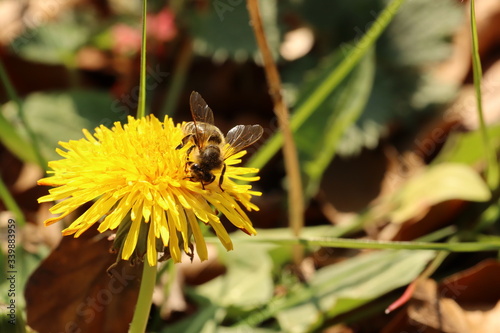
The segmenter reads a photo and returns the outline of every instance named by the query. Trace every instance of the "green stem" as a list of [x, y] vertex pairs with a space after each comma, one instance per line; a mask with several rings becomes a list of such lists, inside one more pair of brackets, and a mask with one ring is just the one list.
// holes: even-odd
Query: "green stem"
[[129, 333], [143, 333], [145, 332], [149, 316], [152, 302], [152, 298], [154, 287], [156, 282], [157, 266], [151, 266], [145, 261], [143, 265], [143, 272], [141, 281], [140, 290], [134, 314], [130, 328]]
[[496, 189], [499, 183], [499, 167], [495, 151], [490, 144], [489, 136], [487, 132], [483, 113], [482, 102], [481, 89], [482, 71], [479, 51], [476, 20], [475, 15], [475, 4], [474, 0], [471, 0], [470, 5], [471, 32], [472, 38], [472, 52], [473, 74], [477, 108], [480, 124], [480, 130], [482, 134], [483, 143], [487, 162], [486, 171], [486, 180], [491, 190]]
[[273, 243], [282, 245], [293, 244], [302, 244], [305, 246], [318, 246], [340, 248], [367, 249], [392, 249], [396, 250], [400, 249], [413, 250], [438, 250], [454, 252], [468, 252], [491, 251], [496, 251], [500, 250], [500, 242], [465, 242], [439, 243], [416, 241], [392, 241], [362, 240], [325, 237], [305, 237], [295, 238], [291, 237], [283, 238], [261, 238], [249, 239], [237, 239], [242, 242], [265, 243]]
[[141, 49], [140, 72], [140, 85], [138, 105], [137, 114], [137, 119], [144, 117], [146, 114], [146, 32], [147, 10], [147, 0], [143, 0], [142, 17], [143, 17], [142, 28], [142, 42]]
[[18, 95], [14, 87], [11, 82], [9, 77], [3, 65], [3, 62], [0, 61], [0, 77], [8, 95], [11, 100], [15, 102], [19, 109], [21, 109], [21, 104], [22, 106], [21, 100]]
[[[344, 59], [334, 71], [329, 74], [326, 78], [302, 104], [297, 106], [290, 123], [291, 129], [295, 132], [325, 100], [331, 93], [352, 70], [370, 49], [381, 34], [385, 29], [404, 2], [404, 0], [392, 0], [382, 12], [366, 33], [361, 39], [349, 52]], [[249, 167], [262, 168], [275, 154], [280, 149], [283, 144], [283, 135], [277, 132], [273, 137], [269, 139], [261, 149], [257, 153], [253, 155], [248, 164]]]

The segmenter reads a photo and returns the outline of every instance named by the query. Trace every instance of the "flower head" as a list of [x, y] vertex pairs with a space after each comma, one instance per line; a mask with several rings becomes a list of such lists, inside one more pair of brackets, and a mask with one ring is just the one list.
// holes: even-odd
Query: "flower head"
[[[175, 125], [168, 116], [162, 123], [152, 115], [141, 119], [128, 118], [128, 124], [122, 125], [117, 121], [111, 130], [102, 125], [92, 134], [83, 129], [85, 138], [79, 140], [59, 143], [66, 150], [56, 149], [63, 159], [49, 162], [51, 176], [40, 180], [37, 184], [53, 186], [48, 195], [39, 198], [39, 202], [60, 201], [49, 210], [53, 213], [62, 215], [45, 221], [46, 226], [57, 222], [90, 201], [92, 205], [63, 231], [63, 235], [79, 236], [94, 224], [99, 222], [98, 231], [117, 230], [117, 239], [121, 239], [119, 246], [121, 259], [127, 260], [134, 256], [146, 256], [151, 267], [157, 263], [158, 252], [166, 252], [176, 262], [181, 262], [181, 246], [186, 253], [191, 253], [191, 235], [194, 239], [197, 252], [201, 260], [207, 260], [207, 249], [198, 221], [210, 225], [227, 250], [232, 250], [232, 242], [216, 212], [221, 212], [231, 223], [249, 234], [257, 234], [244, 210], [259, 210], [250, 200], [252, 196], [262, 194], [252, 190], [250, 185], [237, 184], [232, 179], [254, 181], [259, 177], [249, 175], [254, 174], [259, 170], [236, 166], [245, 152], [240, 152], [226, 159], [223, 190], [219, 188], [218, 181], [205, 185], [190, 180], [186, 164], [188, 146], [176, 150], [184, 136], [180, 125]], [[221, 170], [213, 170], [214, 175], [219, 179]]]

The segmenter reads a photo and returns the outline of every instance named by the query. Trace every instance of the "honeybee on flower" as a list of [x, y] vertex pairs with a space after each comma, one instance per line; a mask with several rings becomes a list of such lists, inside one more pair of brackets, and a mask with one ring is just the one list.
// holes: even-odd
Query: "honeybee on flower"
[[[238, 166], [246, 152], [242, 149], [258, 140], [262, 134], [262, 129], [259, 125], [234, 127], [225, 138], [213, 124], [213, 114], [199, 94], [193, 92], [191, 102], [196, 102], [192, 125], [175, 125], [169, 116], [162, 122], [152, 115], [138, 119], [129, 116], [127, 125], [116, 122], [110, 130], [101, 124], [92, 135], [88, 130], [83, 130], [84, 138], [60, 143], [63, 149], [56, 149], [62, 159], [49, 162], [49, 177], [39, 180], [37, 184], [52, 186], [48, 195], [39, 198], [39, 202], [59, 201], [49, 210], [54, 214], [61, 214], [44, 222], [49, 225], [61, 220], [86, 203], [91, 203], [90, 207], [63, 231], [63, 235], [73, 235], [77, 237], [97, 223], [99, 232], [116, 231], [115, 247], [119, 253], [119, 260], [144, 259], [152, 266], [156, 265], [160, 252], [177, 262], [181, 262], [181, 248], [187, 253], [192, 255], [193, 239], [198, 257], [204, 261], [208, 257], [206, 245], [198, 221], [210, 226], [226, 249], [232, 250], [232, 242], [218, 215], [220, 211], [230, 222], [250, 235], [257, 234], [244, 210], [259, 210], [251, 201], [252, 196], [261, 196], [260, 192], [252, 191], [252, 186], [238, 183], [232, 180], [256, 181], [258, 169]], [[209, 185], [219, 178], [218, 185]], [[201, 113], [204, 109], [204, 119]]]

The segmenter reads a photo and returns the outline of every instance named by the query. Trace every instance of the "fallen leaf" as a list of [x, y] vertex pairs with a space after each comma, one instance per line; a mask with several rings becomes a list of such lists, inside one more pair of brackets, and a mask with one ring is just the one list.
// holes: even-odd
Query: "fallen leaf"
[[130, 266], [129, 261], [121, 261], [116, 267], [111, 270], [112, 276], [106, 274], [106, 269], [115, 262], [116, 255], [109, 253], [110, 243], [104, 235], [86, 231], [80, 238], [64, 237], [59, 245], [41, 264], [33, 273], [26, 284], [25, 295], [27, 307], [27, 324], [40, 333], [51, 332], [94, 332], [121, 333], [127, 331], [132, 318], [139, 290], [141, 269], [137, 266]]
[[471, 201], [488, 201], [491, 195], [487, 186], [475, 170], [466, 165], [455, 163], [443, 163], [438, 165], [429, 167], [423, 173], [412, 178], [390, 200], [389, 205], [394, 207], [390, 212], [388, 218], [394, 223], [402, 223], [416, 217], [421, 217], [435, 204], [449, 200], [456, 199]]
[[437, 332], [468, 333], [472, 332], [491, 333], [497, 333], [500, 326], [500, 288], [498, 288], [498, 277], [500, 273], [500, 263], [494, 260], [486, 260], [469, 269], [453, 275], [442, 281], [439, 285], [431, 279], [419, 281], [416, 285], [415, 291], [406, 312], [401, 312], [381, 331], [386, 333], [399, 331], [404, 332]]

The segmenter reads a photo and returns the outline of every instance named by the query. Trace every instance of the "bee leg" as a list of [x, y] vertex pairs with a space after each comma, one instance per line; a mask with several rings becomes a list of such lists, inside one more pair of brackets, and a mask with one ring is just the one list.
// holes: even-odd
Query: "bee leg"
[[[187, 161], [185, 164], [185, 173], [189, 172], [188, 171], [188, 170], [194, 162], [191, 161]], [[190, 179], [194, 177], [186, 177], [186, 179], [188, 178]]]
[[182, 142], [174, 149], [178, 150], [185, 146], [189, 141], [192, 137], [193, 139], [193, 134], [190, 134], [186, 136], [182, 139]]
[[187, 159], [189, 159], [189, 156], [192, 151], [196, 146], [197, 145], [191, 145], [193, 146], [189, 147], [186, 153], [187, 155]]
[[226, 164], [224, 163], [221, 173], [221, 174], [219, 178], [219, 187], [224, 193], [224, 189], [222, 187], [223, 180], [226, 169]]

